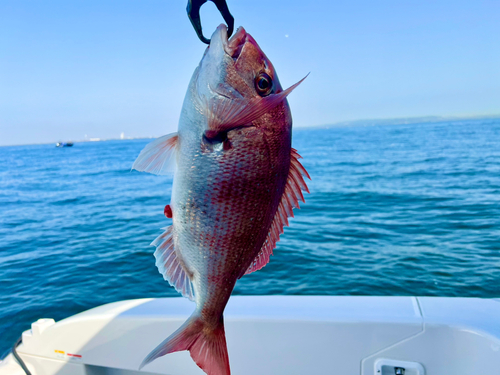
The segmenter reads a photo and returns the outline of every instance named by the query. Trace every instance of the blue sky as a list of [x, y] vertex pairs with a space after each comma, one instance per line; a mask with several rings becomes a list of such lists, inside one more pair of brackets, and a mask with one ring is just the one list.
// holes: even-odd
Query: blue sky
[[[237, 25], [242, 25], [251, 33], [274, 64], [283, 86], [290, 86], [311, 71], [310, 77], [289, 97], [295, 126], [314, 126], [359, 119], [386, 118], [436, 115], [453, 116], [500, 115], [500, 1], [367, 1], [227, 0]], [[185, 13], [187, 0], [53, 1], [1, 0], [0, 5], [0, 145], [78, 140], [88, 137], [117, 138], [122, 131], [127, 136], [157, 136], [175, 131], [188, 82], [206, 47], [197, 38]], [[207, 36], [223, 20], [210, 2], [202, 6], [202, 20]]]

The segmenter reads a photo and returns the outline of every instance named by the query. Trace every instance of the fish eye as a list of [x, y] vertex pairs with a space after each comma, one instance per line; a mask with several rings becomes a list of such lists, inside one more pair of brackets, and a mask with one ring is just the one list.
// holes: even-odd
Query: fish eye
[[255, 86], [257, 91], [260, 96], [266, 96], [270, 94], [272, 92], [273, 88], [273, 83], [271, 77], [267, 74], [263, 72], [256, 77], [255, 82]]

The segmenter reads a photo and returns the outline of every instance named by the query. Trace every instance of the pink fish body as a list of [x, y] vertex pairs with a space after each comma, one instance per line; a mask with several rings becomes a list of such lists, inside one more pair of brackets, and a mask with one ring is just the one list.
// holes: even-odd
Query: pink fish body
[[222, 24], [216, 30], [201, 62], [191, 80], [183, 105], [178, 132], [157, 139], [143, 150], [134, 164], [133, 169], [164, 175], [175, 165], [173, 189], [170, 205], [166, 207], [165, 214], [174, 221], [152, 244], [156, 247], [156, 265], [167, 281], [185, 296], [196, 302], [196, 310], [186, 322], [147, 356], [141, 367], [166, 354], [188, 349], [194, 361], [209, 375], [230, 375], [230, 370], [223, 321], [223, 312], [238, 279], [265, 266], [292, 212], [303, 198], [302, 191], [308, 191], [303, 176], [309, 176], [298, 160], [300, 156], [291, 147], [291, 116], [286, 97], [298, 84], [286, 90], [282, 89], [272, 65], [251, 36], [241, 27], [228, 42], [226, 28]]

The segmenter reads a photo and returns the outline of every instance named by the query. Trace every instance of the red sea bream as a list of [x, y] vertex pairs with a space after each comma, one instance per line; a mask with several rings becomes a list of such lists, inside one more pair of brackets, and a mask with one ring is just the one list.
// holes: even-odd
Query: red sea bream
[[300, 156], [291, 146], [292, 117], [286, 97], [300, 82], [286, 90], [282, 89], [273, 66], [252, 37], [241, 27], [229, 41], [226, 26], [220, 25], [215, 32], [201, 62], [193, 74], [184, 102], [177, 133], [164, 136], [147, 145], [134, 164], [133, 169], [158, 174], [166, 174], [175, 166], [171, 203], [165, 207], [165, 216], [172, 218], [172, 224], [154, 241], [156, 264], [163, 276], [181, 294], [196, 302], [196, 310], [185, 323], [146, 357], [141, 367], [166, 354], [189, 349], [193, 361], [209, 375], [230, 375], [230, 369], [223, 322], [223, 312], [238, 278], [265, 267], [294, 207], [299, 207], [299, 200], [304, 201], [302, 191], [308, 191], [303, 176], [310, 177], [298, 160]]

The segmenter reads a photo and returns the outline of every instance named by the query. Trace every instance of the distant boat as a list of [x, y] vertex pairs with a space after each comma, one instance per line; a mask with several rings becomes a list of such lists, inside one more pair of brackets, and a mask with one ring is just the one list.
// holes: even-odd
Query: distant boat
[[73, 145], [73, 143], [71, 142], [57, 142], [56, 145], [56, 147], [72, 147]]

